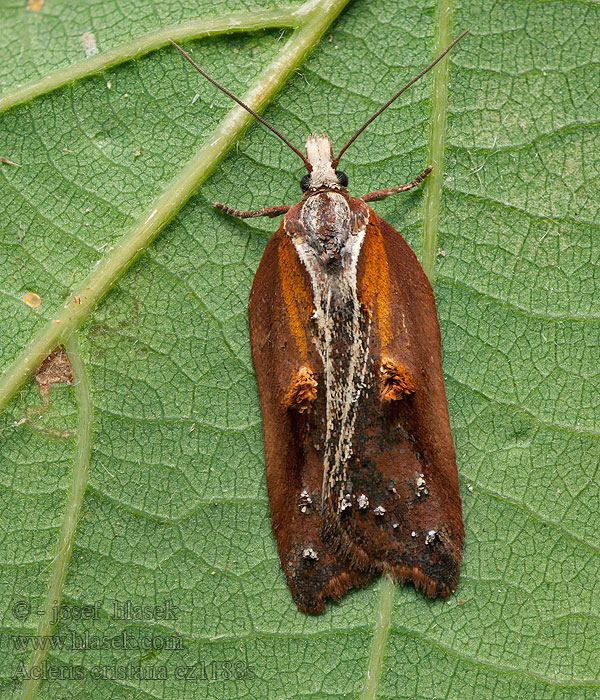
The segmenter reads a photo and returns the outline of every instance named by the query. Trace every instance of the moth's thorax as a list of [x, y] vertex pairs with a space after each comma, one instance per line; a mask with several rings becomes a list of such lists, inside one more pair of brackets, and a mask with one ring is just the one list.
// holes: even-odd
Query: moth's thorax
[[334, 272], [335, 263], [341, 263], [343, 267], [348, 256], [355, 254], [360, 248], [369, 216], [367, 205], [360, 200], [349, 197], [348, 193], [326, 190], [307, 196], [286, 215], [283, 223], [286, 234], [292, 238], [295, 246], [299, 251], [305, 249], [317, 265], [330, 273]]
[[328, 188], [339, 191], [345, 190], [339, 182], [334, 168], [332, 164], [333, 156], [332, 146], [327, 134], [309, 136], [306, 143], [306, 150], [307, 158], [312, 167], [310, 175], [310, 185], [309, 190], [316, 190], [322, 188]]

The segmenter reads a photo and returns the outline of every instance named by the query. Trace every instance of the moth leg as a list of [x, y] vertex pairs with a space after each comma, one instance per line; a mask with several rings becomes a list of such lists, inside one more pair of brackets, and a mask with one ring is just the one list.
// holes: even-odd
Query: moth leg
[[390, 402], [399, 400], [415, 391], [415, 386], [407, 369], [403, 366], [390, 359], [384, 359], [381, 364], [380, 371], [381, 375], [380, 380], [380, 397], [382, 401]]
[[312, 405], [316, 397], [318, 383], [315, 378], [315, 374], [308, 367], [303, 366], [297, 372], [288, 391], [285, 396], [282, 404], [287, 408], [296, 410], [300, 413], [307, 411]]
[[271, 217], [275, 217], [286, 213], [292, 207], [287, 205], [270, 207], [266, 207], [258, 210], [244, 211], [234, 209], [222, 204], [215, 202], [213, 206], [231, 216], [244, 219], [247, 218], [264, 217], [262, 216]]
[[412, 181], [404, 185], [397, 187], [371, 192], [359, 198], [366, 202], [383, 200], [389, 196], [402, 192], [407, 191], [419, 185], [430, 174], [434, 167], [430, 165], [419, 175]]

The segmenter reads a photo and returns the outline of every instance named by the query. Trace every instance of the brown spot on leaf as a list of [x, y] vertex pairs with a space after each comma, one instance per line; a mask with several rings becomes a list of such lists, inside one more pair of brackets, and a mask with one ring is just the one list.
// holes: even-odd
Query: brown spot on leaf
[[48, 355], [41, 363], [35, 375], [35, 379], [37, 383], [42, 396], [47, 397], [53, 384], [73, 384], [73, 378], [70, 361], [66, 352], [62, 346], [59, 346]]

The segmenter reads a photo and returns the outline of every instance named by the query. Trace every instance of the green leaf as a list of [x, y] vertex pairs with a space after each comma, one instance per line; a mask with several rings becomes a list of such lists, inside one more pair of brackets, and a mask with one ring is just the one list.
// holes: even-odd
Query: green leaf
[[[598, 532], [600, 528], [598, 322], [599, 145], [600, 7], [591, 1], [426, 3], [378, 0], [286, 6], [231, 0], [221, 3], [73, 3], [32, 0], [29, 7], [0, 6], [4, 40], [0, 53], [0, 156], [12, 162], [0, 165], [1, 375], [0, 544], [0, 698], [143, 698], [517, 698], [590, 700], [600, 695]], [[447, 392], [459, 467], [467, 534], [460, 586], [448, 601], [428, 601], [408, 586], [395, 588], [387, 581], [353, 593], [316, 619], [300, 615], [290, 599], [271, 534], [264, 480], [260, 414], [248, 345], [246, 303], [252, 278], [276, 220], [234, 221], [211, 209], [215, 199], [241, 209], [297, 202], [302, 165], [296, 155], [261, 127], [243, 114], [195, 73], [172, 48], [163, 48], [169, 35], [184, 42], [207, 72], [253, 103], [297, 146], [311, 131], [328, 133], [338, 146], [400, 86], [431, 60], [460, 30], [472, 31], [445, 61], [372, 124], [343, 158], [355, 194], [407, 182], [432, 161], [437, 171], [425, 189], [373, 205], [414, 247], [434, 281], [442, 332]], [[76, 383], [52, 388], [46, 399], [28, 376], [59, 342], [65, 344]], [[41, 297], [37, 309], [23, 302], [27, 292]]]

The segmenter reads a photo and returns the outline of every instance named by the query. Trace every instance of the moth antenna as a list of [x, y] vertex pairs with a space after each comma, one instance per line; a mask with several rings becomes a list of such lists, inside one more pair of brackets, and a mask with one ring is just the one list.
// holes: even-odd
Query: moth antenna
[[303, 161], [308, 171], [312, 171], [312, 166], [306, 157], [285, 137], [276, 129], [257, 113], [227, 89], [211, 77], [196, 64], [186, 51], [181, 48], [177, 43], [170, 39], [169, 41], [195, 69], [206, 79], [252, 115], [256, 119], [265, 126], [277, 136], [299, 156]]
[[429, 65], [414, 78], [403, 87], [390, 99], [372, 116], [367, 120], [349, 140], [332, 163], [334, 170], [337, 166], [341, 157], [345, 151], [367, 127], [371, 123], [405, 91], [434, 67], [470, 30], [468, 29], [456, 39]]

